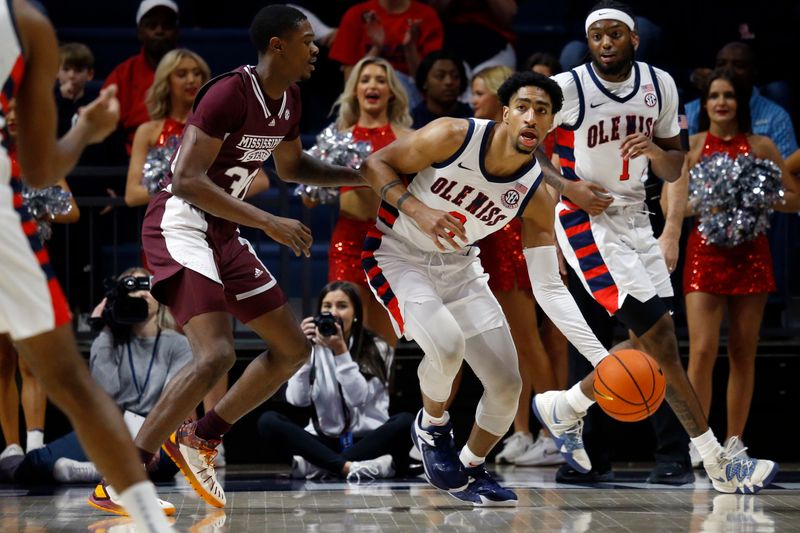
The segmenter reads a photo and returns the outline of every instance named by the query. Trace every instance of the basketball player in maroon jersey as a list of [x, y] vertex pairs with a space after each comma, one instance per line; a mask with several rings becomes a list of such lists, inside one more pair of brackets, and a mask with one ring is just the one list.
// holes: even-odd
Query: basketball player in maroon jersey
[[[151, 200], [143, 223], [142, 238], [147, 260], [154, 273], [153, 295], [169, 307], [190, 341], [195, 358], [169, 383], [135, 439], [145, 463], [150, 461], [162, 445], [204, 501], [222, 508], [227, 500], [216, 478], [213, 462], [217, 446], [232, 424], [270, 397], [309, 358], [311, 347], [276, 280], [256, 256], [251, 245], [239, 235], [238, 224], [260, 229], [273, 239], [308, 257], [312, 240], [310, 230], [298, 221], [274, 216], [242, 200], [262, 164], [273, 154], [278, 173], [285, 180], [325, 186], [360, 185], [364, 183], [356, 171], [323, 163], [303, 153], [299, 139], [300, 95], [295, 82], [311, 77], [318, 50], [310, 23], [300, 11], [284, 5], [269, 5], [256, 14], [250, 29], [251, 39], [258, 51], [258, 65], [244, 66], [216, 78], [201, 89], [172, 164], [171, 182]], [[255, 359], [219, 403], [198, 422], [180, 423], [235, 362], [231, 314], [258, 334], [270, 348]], [[109, 500], [101, 483], [90, 498], [101, 501], [110, 512], [122, 512], [117, 503]]]

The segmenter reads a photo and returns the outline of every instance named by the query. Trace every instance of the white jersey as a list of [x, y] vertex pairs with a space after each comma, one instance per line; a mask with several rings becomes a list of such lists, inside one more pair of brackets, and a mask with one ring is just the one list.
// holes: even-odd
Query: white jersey
[[7, 112], [8, 101], [13, 98], [21, 81], [24, 68], [24, 62], [13, 16], [10, 10], [10, 2], [0, 1], [0, 90], [2, 94], [0, 98], [0, 184], [8, 184], [11, 176], [11, 163], [7, 153], [9, 140], [7, 136], [5, 116]]
[[559, 155], [562, 172], [568, 179], [582, 179], [601, 185], [612, 194], [616, 206], [638, 204], [645, 200], [644, 182], [647, 178], [648, 158], [642, 155], [624, 162], [620, 154], [620, 145], [627, 135], [640, 132], [651, 138], [672, 138], [680, 133], [678, 117], [678, 98], [676, 86], [670, 75], [643, 62], [634, 62], [630, 78], [622, 82], [613, 83], [600, 79], [590, 62], [554, 77], [564, 92], [564, 106], [556, 116], [554, 123], [558, 128], [556, 132], [556, 151]]
[[[409, 178], [408, 191], [416, 198], [431, 208], [449, 212], [463, 224], [469, 243], [474, 243], [503, 227], [523, 210], [541, 182], [542, 172], [535, 158], [512, 176], [503, 177], [491, 175], [485, 168], [485, 156], [494, 121], [468, 118], [469, 128], [465, 139], [458, 151], [445, 161], [426, 168]], [[382, 202], [378, 214], [377, 228], [383, 232], [400, 237], [422, 251], [431, 252], [439, 251], [432, 239], [422, 232], [413, 220], [386, 202]], [[450, 253], [457, 251], [444, 240], [440, 240]]]

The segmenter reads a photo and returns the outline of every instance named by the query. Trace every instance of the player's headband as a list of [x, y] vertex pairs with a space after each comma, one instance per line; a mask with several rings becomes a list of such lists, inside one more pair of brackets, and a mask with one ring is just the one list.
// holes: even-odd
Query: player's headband
[[586, 20], [585, 25], [586, 34], [588, 37], [588, 32], [591, 25], [600, 20], [618, 20], [628, 26], [631, 31], [635, 31], [635, 23], [632, 17], [623, 11], [616, 9], [598, 9], [589, 14]]

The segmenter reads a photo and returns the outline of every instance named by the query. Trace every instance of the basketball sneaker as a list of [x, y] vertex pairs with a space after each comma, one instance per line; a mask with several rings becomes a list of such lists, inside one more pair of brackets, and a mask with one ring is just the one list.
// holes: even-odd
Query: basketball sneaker
[[689, 452], [691, 464], [694, 469], [698, 469], [702, 467], [702, 458], [699, 452], [694, 444], [691, 441], [689, 444]]
[[[103, 479], [96, 487], [88, 499], [88, 504], [100, 510], [123, 516], [128, 516], [127, 512], [121, 503], [118, 495], [114, 489]], [[174, 505], [164, 500], [158, 499], [159, 505], [167, 517], [175, 514], [176, 510]]]
[[379, 479], [389, 478], [394, 476], [395, 472], [392, 455], [387, 454], [374, 459], [359, 461], [351, 461], [349, 472], [346, 478], [348, 483], [361, 483], [370, 482]]
[[453, 496], [463, 501], [469, 502], [476, 506], [494, 506], [503, 507], [516, 506], [518, 502], [517, 495], [511, 490], [501, 486], [489, 473], [486, 469], [484, 463], [475, 467], [464, 468], [469, 480], [468, 486], [462, 491], [450, 492]]
[[717, 458], [716, 462], [704, 462], [704, 467], [714, 488], [719, 492], [728, 493], [755, 494], [768, 485], [777, 473], [779, 468], [773, 461], [750, 458], [743, 454], [746, 448], [738, 449], [738, 438], [733, 437], [727, 441], [726, 446]]
[[566, 402], [566, 391], [548, 391], [534, 396], [532, 403], [533, 412], [542, 425], [547, 428], [551, 435], [556, 447], [570, 466], [580, 473], [588, 473], [591, 469], [591, 462], [586, 452], [582, 438], [583, 420], [585, 413], [576, 413], [575, 418], [558, 418], [556, 407], [560, 401]]
[[462, 491], [467, 488], [469, 480], [464, 467], [459, 458], [452, 432], [452, 426], [450, 422], [441, 426], [432, 425], [427, 427], [421, 427], [423, 410], [420, 410], [411, 429], [412, 440], [421, 453], [425, 476], [432, 485], [440, 489], [450, 491]]
[[217, 452], [216, 448], [220, 444], [221, 440], [205, 440], [199, 437], [195, 433], [197, 421], [186, 421], [161, 447], [179, 468], [189, 483], [202, 499], [214, 507], [224, 507], [226, 500], [225, 493], [217, 479], [214, 463]]
[[564, 464], [565, 460], [551, 437], [545, 435], [541, 430], [538, 437], [531, 447], [530, 447], [522, 454], [518, 456], [514, 462], [518, 466], [547, 466]]
[[503, 441], [504, 445], [503, 449], [495, 457], [495, 462], [499, 464], [513, 464], [519, 456], [525, 453], [528, 449], [534, 445], [533, 437], [530, 433], [524, 432], [516, 432]]

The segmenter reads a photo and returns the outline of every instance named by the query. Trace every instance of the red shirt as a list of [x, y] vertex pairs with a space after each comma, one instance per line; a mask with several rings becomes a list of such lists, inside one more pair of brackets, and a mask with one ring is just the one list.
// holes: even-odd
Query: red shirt
[[371, 47], [364, 19], [366, 11], [374, 11], [384, 29], [385, 37], [380, 56], [388, 60], [396, 70], [410, 75], [402, 45], [410, 20], [419, 20], [419, 35], [416, 41], [417, 49], [420, 60], [431, 52], [442, 48], [444, 37], [442, 26], [436, 11], [429, 6], [413, 0], [408, 9], [402, 13], [390, 13], [381, 6], [379, 0], [369, 0], [351, 7], [342, 18], [336, 37], [330, 51], [329, 57], [345, 65], [353, 65], [366, 55]]
[[138, 126], [150, 120], [150, 116], [145, 104], [145, 93], [153, 83], [155, 70], [149, 66], [142, 49], [139, 54], [131, 57], [115, 67], [104, 82], [104, 87], [112, 83], [117, 84], [117, 97], [120, 103], [120, 121], [126, 136], [126, 146], [128, 154], [130, 155], [133, 139]]

